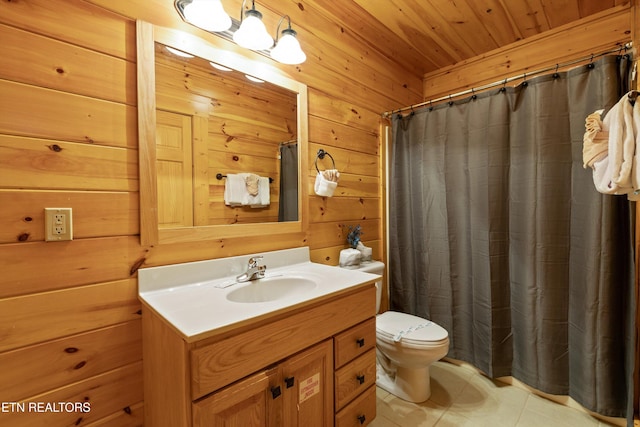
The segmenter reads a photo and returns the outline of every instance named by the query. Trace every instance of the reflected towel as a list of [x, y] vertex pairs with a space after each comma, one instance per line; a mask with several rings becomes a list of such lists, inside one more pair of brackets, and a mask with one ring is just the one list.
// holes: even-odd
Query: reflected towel
[[224, 198], [225, 204], [229, 206], [238, 206], [242, 205], [243, 201], [248, 194], [246, 189], [246, 185], [244, 177], [244, 174], [227, 174], [225, 183]]
[[258, 191], [254, 201], [249, 205], [253, 208], [259, 208], [268, 207], [270, 204], [270, 183], [268, 177], [259, 177], [257, 185], [258, 187]]
[[337, 185], [337, 181], [331, 181], [325, 178], [323, 174], [324, 171], [318, 173], [316, 177], [314, 188], [315, 193], [320, 196], [327, 197], [332, 197], [333, 194]]

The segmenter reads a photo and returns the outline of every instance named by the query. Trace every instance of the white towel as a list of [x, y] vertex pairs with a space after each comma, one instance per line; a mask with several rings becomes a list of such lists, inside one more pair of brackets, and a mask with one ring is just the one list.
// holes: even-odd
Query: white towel
[[612, 181], [620, 189], [631, 189], [631, 171], [635, 149], [635, 136], [633, 128], [633, 107], [629, 101], [629, 99], [625, 94], [617, 103], [606, 115], [603, 121], [603, 130], [609, 131], [609, 175]]
[[[640, 200], [640, 170], [638, 166], [640, 162], [640, 107], [634, 107], [626, 94], [607, 112], [602, 123], [602, 131], [609, 133], [606, 155], [593, 163], [593, 179], [596, 189], [603, 194], [627, 195], [629, 200]], [[587, 124], [587, 134], [589, 129]]]
[[241, 206], [243, 203], [243, 201], [248, 194], [246, 187], [245, 179], [244, 174], [227, 174], [225, 183], [225, 187], [224, 196], [225, 204], [231, 206]]
[[314, 189], [315, 193], [320, 196], [327, 197], [332, 197], [333, 194], [337, 186], [337, 182], [331, 181], [325, 178], [322, 172], [318, 172], [315, 182]]
[[268, 177], [260, 177], [258, 181], [258, 193], [255, 200], [249, 205], [253, 208], [262, 208], [266, 207], [270, 205], [270, 183]]

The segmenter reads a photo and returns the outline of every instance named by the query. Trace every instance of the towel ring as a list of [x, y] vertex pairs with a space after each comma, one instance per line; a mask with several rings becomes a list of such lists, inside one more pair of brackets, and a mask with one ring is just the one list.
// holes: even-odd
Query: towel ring
[[319, 173], [320, 171], [317, 164], [318, 159], [324, 159], [325, 155], [332, 159], [333, 169], [335, 169], [335, 162], [333, 158], [329, 153], [322, 149], [319, 149], [315, 160], [315, 165], [316, 169], [318, 172]]

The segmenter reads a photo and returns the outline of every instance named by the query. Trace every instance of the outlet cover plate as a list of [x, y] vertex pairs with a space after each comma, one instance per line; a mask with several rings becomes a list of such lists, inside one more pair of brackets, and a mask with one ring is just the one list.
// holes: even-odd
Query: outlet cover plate
[[45, 241], [68, 241], [73, 239], [73, 231], [72, 208], [45, 208]]

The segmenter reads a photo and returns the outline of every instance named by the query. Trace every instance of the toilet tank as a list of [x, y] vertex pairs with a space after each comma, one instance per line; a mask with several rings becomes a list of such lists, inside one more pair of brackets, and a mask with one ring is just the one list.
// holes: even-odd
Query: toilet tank
[[[383, 276], [384, 272], [385, 264], [380, 261], [372, 261], [368, 262], [362, 262], [356, 270], [378, 275]], [[379, 313], [380, 309], [381, 299], [383, 284], [382, 279], [375, 282], [376, 290], [376, 313]]]

